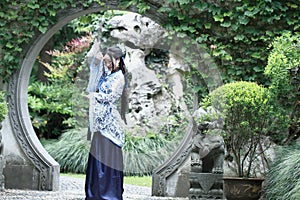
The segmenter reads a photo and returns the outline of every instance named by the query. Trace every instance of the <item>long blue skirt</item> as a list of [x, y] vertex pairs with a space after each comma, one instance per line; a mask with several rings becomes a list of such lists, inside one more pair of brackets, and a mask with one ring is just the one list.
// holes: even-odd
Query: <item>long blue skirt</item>
[[113, 143], [108, 139], [97, 132], [93, 136], [90, 153], [89, 154], [88, 163], [86, 173], [85, 192], [86, 196], [86, 200], [123, 200], [122, 196], [123, 192], [123, 160], [122, 149]]

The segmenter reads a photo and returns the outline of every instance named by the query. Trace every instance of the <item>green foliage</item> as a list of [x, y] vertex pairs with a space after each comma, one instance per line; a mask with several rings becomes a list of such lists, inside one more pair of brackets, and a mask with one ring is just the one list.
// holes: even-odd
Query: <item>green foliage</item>
[[124, 172], [126, 176], [131, 176], [151, 175], [154, 169], [159, 166], [174, 152], [178, 145], [181, 137], [178, 137], [170, 141], [165, 139], [162, 135], [158, 134], [153, 134], [149, 133], [144, 137], [139, 136], [139, 137], [128, 134], [126, 134], [126, 139], [125, 144], [123, 148], [124, 156]]
[[69, 130], [62, 134], [58, 141], [56, 140], [43, 140], [41, 141], [47, 151], [60, 165], [60, 170], [63, 172], [81, 173], [85, 173], [90, 147], [90, 143], [86, 140], [87, 128], [77, 129], [73, 129]]
[[62, 85], [56, 84], [49, 84], [43, 83], [39, 81], [34, 81], [29, 84], [28, 90], [28, 102], [31, 120], [34, 127], [38, 136], [41, 137], [51, 138], [56, 137], [62, 133], [60, 132], [64, 129], [70, 128], [75, 125], [72, 123], [67, 124], [68, 119], [73, 116], [73, 104], [72, 99], [74, 98], [72, 92], [76, 92], [74, 84], [69, 83], [62, 87]]
[[0, 2], [0, 46], [2, 50], [0, 54], [1, 57], [0, 62], [0, 74], [6, 81], [10, 77], [15, 70], [19, 68], [19, 62], [25, 51], [23, 53], [23, 48], [27, 47], [32, 39], [38, 35], [45, 33], [50, 26], [57, 22], [57, 12], [66, 8], [87, 7], [94, 3], [99, 3], [98, 0], [83, 1], [69, 0], [55, 0], [51, 1], [41, 0], [29, 0], [20, 2], [16, 1], [4, 0]]
[[176, 0], [168, 0], [166, 4], [159, 9], [159, 11], [169, 16], [165, 23], [166, 28], [174, 30], [178, 33], [185, 33], [196, 41], [201, 44], [205, 44], [209, 51], [216, 61], [222, 72], [223, 80], [227, 82], [244, 80], [247, 81], [256, 81], [260, 83], [265, 83], [265, 78], [263, 73], [267, 60], [268, 52], [267, 47], [274, 37], [285, 30], [291, 30], [294, 32], [299, 32], [300, 16], [296, 14], [300, 5], [293, 1], [270, 0], [250, 1], [245, 0], [213, 1], [198, 1]]
[[[248, 82], [241, 81], [237, 82], [229, 83], [218, 88], [209, 94], [204, 100], [202, 104], [204, 108], [211, 106], [219, 112], [219, 116], [224, 120], [225, 124], [223, 128], [223, 135], [227, 146], [228, 154], [232, 156], [237, 165], [237, 174], [242, 177], [244, 176], [249, 177], [251, 172], [251, 164], [256, 159], [255, 152], [260, 148], [264, 148], [261, 146], [261, 140], [266, 136], [271, 136], [271, 138], [278, 141], [283, 139], [287, 126], [287, 122], [280, 109], [275, 108], [271, 99], [271, 94], [269, 90], [253, 82]], [[246, 162], [250, 162], [250, 166], [246, 167]]]
[[[189, 110], [193, 110], [194, 106], [198, 104], [206, 95], [207, 97], [208, 91], [207, 83], [203, 78], [203, 77], [201, 73], [198, 69], [192, 68], [188, 73], [187, 71], [184, 75], [184, 77], [185, 83], [184, 81], [185, 86], [184, 91], [185, 102], [189, 109]], [[193, 102], [195, 101], [195, 93], [197, 96], [197, 102]]]
[[[136, 175], [150, 175], [152, 171], [166, 160], [174, 151], [180, 142], [181, 136], [171, 141], [167, 140], [159, 134], [149, 134], [145, 137], [137, 137], [133, 136], [129, 133], [126, 133], [126, 140], [123, 148], [124, 164], [124, 174], [129, 176]], [[86, 140], [87, 128], [77, 128], [66, 131], [58, 140], [41, 140], [42, 143], [51, 156], [60, 164], [62, 172], [75, 173], [85, 173], [87, 162], [90, 145], [90, 143]]]
[[[275, 0], [250, 1], [246, 0], [210, 1], [167, 0], [156, 5], [151, 4], [146, 1], [140, 0], [123, 0], [118, 3], [121, 10], [125, 10], [129, 7], [136, 6], [139, 13], [147, 14], [150, 9], [157, 9], [156, 11], [167, 16], [162, 21], [164, 27], [177, 33], [178, 36], [185, 34], [200, 44], [204, 44], [217, 63], [221, 70], [223, 78], [225, 82], [244, 80], [264, 83], [265, 79], [263, 73], [267, 60], [268, 52], [267, 47], [274, 37], [286, 30], [290, 30], [293, 32], [299, 32], [299, 28], [300, 14], [298, 16], [299, 4], [291, 0], [287, 1]], [[10, 77], [15, 70], [19, 68], [19, 63], [32, 39], [46, 32], [48, 28], [56, 23], [58, 19], [57, 12], [72, 8], [76, 8], [81, 7], [86, 8], [94, 4], [105, 5], [98, 0], [81, 1], [73, 0], [38, 1], [36, 0], [28, 0], [24, 2], [3, 0], [0, 4], [0, 49], [2, 49], [0, 63], [0, 74], [6, 81]], [[83, 17], [81, 23], [90, 22], [88, 17]]]
[[[76, 33], [93, 33], [98, 34], [94, 31], [101, 31], [103, 37], [106, 37], [105, 33], [108, 32], [109, 28], [110, 28], [108, 24], [107, 26], [107, 21], [109, 21], [112, 17], [122, 15], [127, 12], [125, 11], [111, 10], [102, 11], [102, 12], [87, 14], [89, 15], [84, 15], [77, 18], [68, 23], [68, 27], [70, 27]], [[102, 38], [104, 40], [108, 38]]]
[[151, 187], [152, 185], [152, 176], [125, 176], [124, 179], [124, 184], [135, 185], [140, 186]]
[[1, 90], [0, 93], [0, 122], [2, 122], [5, 118], [8, 111], [7, 109], [7, 105], [4, 94]]
[[287, 114], [291, 120], [289, 131], [290, 131], [290, 136], [296, 138], [300, 136], [300, 74], [300, 34], [291, 34], [289, 31], [276, 39], [272, 44], [272, 50], [268, 58], [268, 64], [265, 70], [265, 73], [271, 82], [270, 89], [275, 96], [274, 98], [278, 99], [280, 105], [284, 107], [287, 112]]
[[[268, 64], [265, 69], [265, 73], [271, 80], [271, 88], [273, 93], [277, 95], [278, 98], [282, 98], [282, 103], [287, 104], [295, 104], [296, 98], [299, 93], [299, 86], [300, 80], [299, 76], [300, 56], [300, 34], [295, 34], [293, 35], [289, 32], [288, 32], [279, 37], [278, 36], [272, 44], [272, 50], [270, 53], [268, 60]], [[290, 107], [290, 105], [287, 106]]]
[[300, 198], [300, 148], [299, 144], [295, 145], [279, 148], [276, 153], [276, 158], [267, 175], [265, 181], [265, 194], [267, 199], [272, 200], [278, 200], [283, 199], [296, 200]]
[[120, 1], [119, 6], [122, 10], [123, 9], [127, 8], [131, 6], [135, 6], [137, 7], [137, 11], [141, 14], [145, 14], [146, 11], [150, 9], [149, 3], [148, 3], [143, 0], [122, 0], [124, 1]]
[[39, 137], [53, 138], [57, 138], [64, 129], [72, 128], [76, 126], [79, 126], [87, 121], [85, 120], [87, 112], [87, 99], [84, 98], [84, 87], [86, 84], [87, 78], [82, 76], [88, 74], [83, 70], [87, 69], [82, 67], [86, 50], [89, 48], [92, 36], [88, 35], [89, 36], [73, 39], [65, 45], [62, 51], [54, 50], [49, 52], [52, 57], [51, 65], [48, 63], [43, 63], [49, 71], [46, 75], [48, 78], [48, 82], [44, 83], [36, 80], [32, 76], [28, 89], [28, 100], [29, 110], [31, 115], [32, 123]]

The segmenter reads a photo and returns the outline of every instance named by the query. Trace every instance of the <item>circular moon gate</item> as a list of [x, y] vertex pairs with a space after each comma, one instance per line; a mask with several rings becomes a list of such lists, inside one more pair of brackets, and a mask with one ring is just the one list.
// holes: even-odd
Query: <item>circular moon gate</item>
[[[20, 68], [12, 77], [9, 84], [9, 118], [13, 133], [16, 137], [20, 147], [33, 167], [36, 171], [36, 177], [31, 180], [36, 183], [31, 183], [38, 186], [34, 188], [29, 189], [48, 190], [59, 190], [59, 165], [45, 150], [36, 136], [30, 118], [28, 108], [28, 87], [31, 71], [37, 57], [44, 46], [51, 37], [60, 29], [70, 21], [83, 15], [106, 10], [123, 10], [118, 7], [118, 1], [106, 1], [106, 6], [94, 5], [88, 8], [80, 8], [60, 10], [58, 15], [58, 19], [57, 23], [48, 29], [46, 33], [36, 36], [33, 40], [24, 58], [22, 59]], [[170, 158], [163, 164], [157, 168], [153, 174], [152, 195], [159, 196], [165, 196], [166, 192], [166, 179], [185, 161], [189, 154], [190, 147], [189, 144], [191, 140], [193, 131], [191, 123], [179, 147]], [[169, 17], [157, 12], [158, 5], [149, 0], [150, 9], [144, 15], [157, 22], [161, 23]], [[128, 11], [135, 12], [139, 9], [135, 7], [131, 7], [126, 10]], [[218, 78], [212, 78], [218, 81], [222, 79]]]

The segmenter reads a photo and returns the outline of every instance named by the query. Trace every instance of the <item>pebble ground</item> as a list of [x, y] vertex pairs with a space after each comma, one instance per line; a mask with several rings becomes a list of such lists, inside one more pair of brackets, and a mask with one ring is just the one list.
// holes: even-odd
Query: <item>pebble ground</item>
[[[60, 176], [60, 187], [59, 191], [43, 191], [25, 190], [5, 189], [4, 191], [0, 191], [0, 200], [84, 200], [84, 179], [65, 176]], [[147, 187], [128, 185], [124, 185], [124, 189], [123, 200], [188, 200], [188, 198], [183, 198], [161, 197], [157, 197], [151, 196], [151, 188]]]

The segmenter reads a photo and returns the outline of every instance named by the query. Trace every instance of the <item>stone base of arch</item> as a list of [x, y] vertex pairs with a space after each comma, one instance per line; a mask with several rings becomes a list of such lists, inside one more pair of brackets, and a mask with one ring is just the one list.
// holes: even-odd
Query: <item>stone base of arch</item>
[[[19, 84], [19, 75], [17, 72], [12, 78], [7, 89], [9, 91], [8, 106], [9, 110], [8, 115], [2, 123], [2, 131], [1, 129], [3, 149], [2, 155], [3, 161], [3, 171], [4, 179], [1, 179], [4, 184], [5, 189], [19, 189], [42, 190], [47, 190], [54, 191], [59, 190], [59, 175], [60, 171], [59, 164], [47, 153], [34, 133], [28, 113], [24, 114], [24, 112], [28, 112], [27, 103], [22, 96], [19, 90], [27, 90], [27, 85]], [[27, 118], [23, 116], [28, 116]]]
[[189, 195], [190, 184], [189, 179], [190, 171], [190, 155], [192, 144], [192, 137], [194, 130], [193, 122], [191, 121], [188, 128], [186, 133], [179, 147], [169, 159], [160, 166], [154, 170], [152, 177], [152, 196], [173, 197], [188, 197]]

